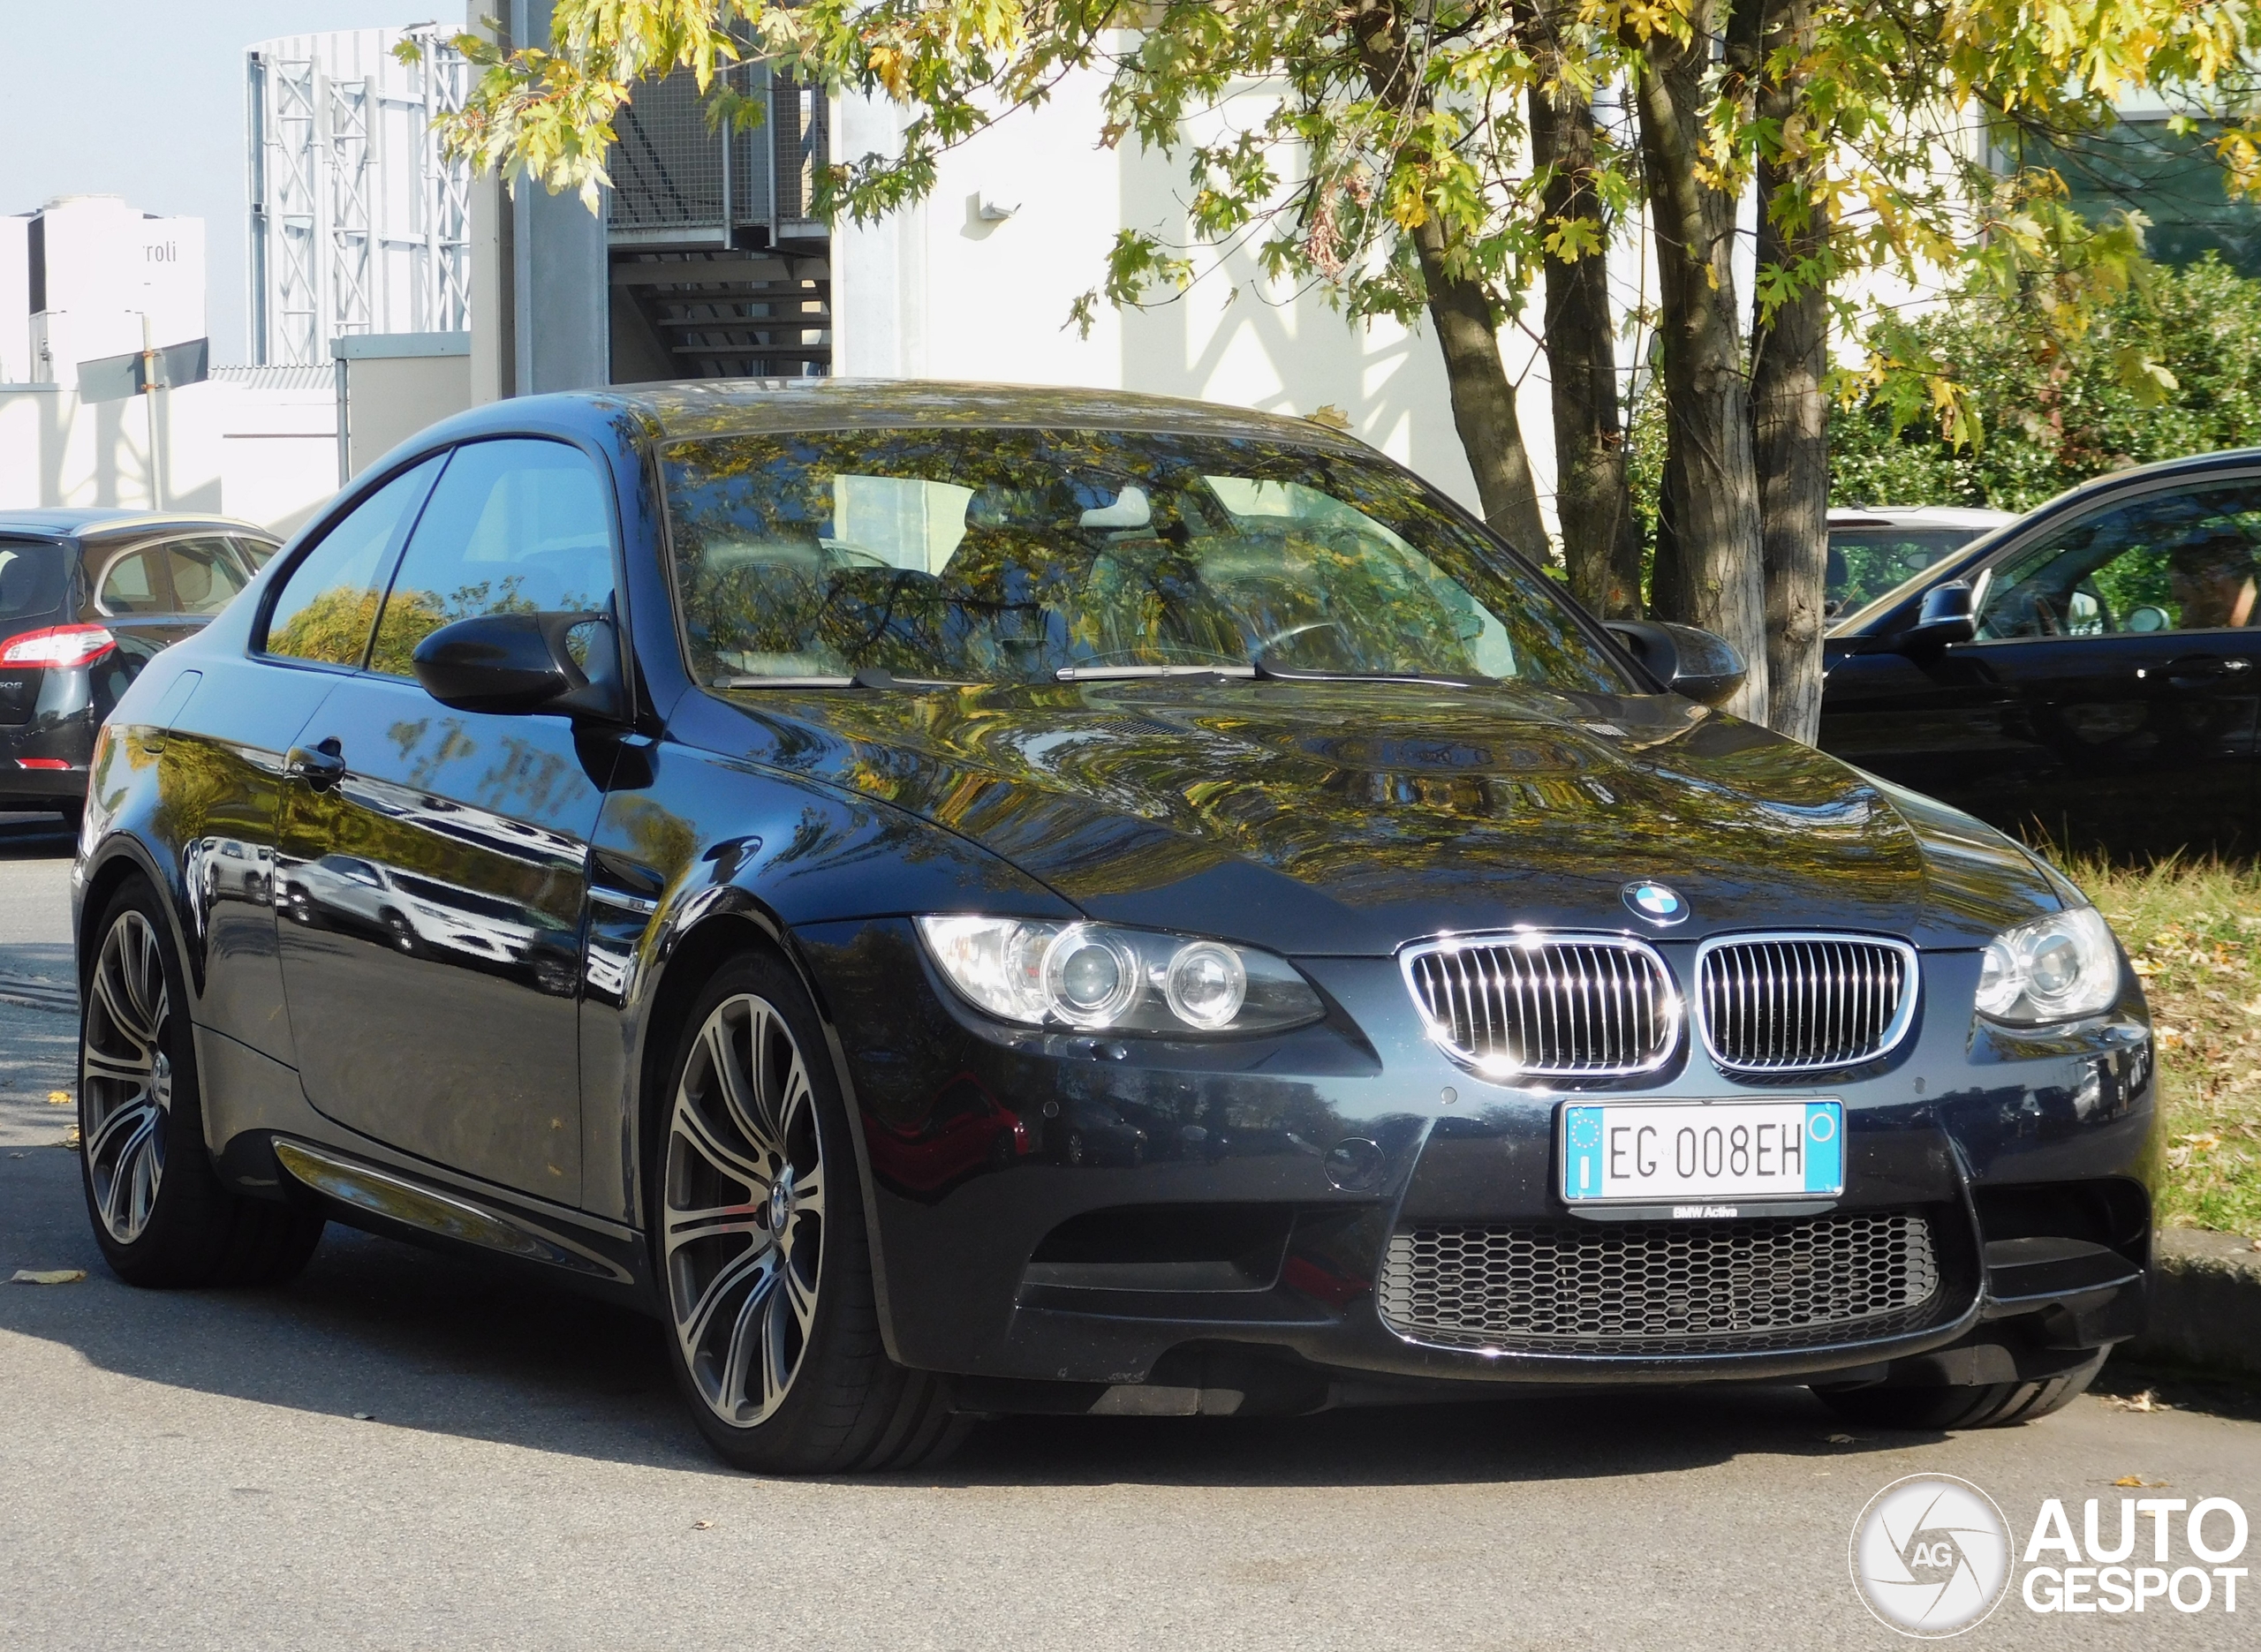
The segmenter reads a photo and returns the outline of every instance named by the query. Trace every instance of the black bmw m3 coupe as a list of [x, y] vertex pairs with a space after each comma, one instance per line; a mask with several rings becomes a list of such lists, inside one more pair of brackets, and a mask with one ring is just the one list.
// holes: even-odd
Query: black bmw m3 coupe
[[1788, 1382], [1870, 1424], [1961, 1428], [2037, 1417], [2074, 1397], [2142, 1320], [2157, 1147], [2151, 1038], [2141, 989], [2094, 908], [2033, 854], [1969, 818], [1721, 713], [1741, 665], [1701, 631], [1594, 622], [1466, 514], [1367, 448], [1313, 424], [1124, 394], [813, 381], [659, 387], [502, 402], [432, 428], [342, 494], [205, 631], [155, 658], [110, 718], [95, 757], [75, 878], [83, 998], [82, 1165], [96, 1235], [120, 1276], [149, 1286], [276, 1280], [303, 1264], [327, 1219], [484, 1253], [655, 1314], [699, 1426], [734, 1464], [828, 1473], [917, 1461], [978, 1414], [1267, 1414], [1546, 1384]]

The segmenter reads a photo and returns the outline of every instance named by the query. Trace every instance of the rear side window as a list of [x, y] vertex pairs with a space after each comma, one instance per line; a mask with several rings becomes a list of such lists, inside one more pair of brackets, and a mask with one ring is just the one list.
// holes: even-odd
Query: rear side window
[[357, 667], [364, 658], [388, 575], [444, 459], [435, 455], [384, 485], [337, 522], [284, 577], [268, 616], [265, 651], [270, 654]]
[[165, 612], [170, 607], [165, 593], [160, 549], [147, 547], [124, 554], [111, 562], [103, 574], [97, 595], [97, 605], [106, 615], [119, 615]]
[[198, 615], [217, 614], [248, 584], [248, 573], [231, 542], [220, 537], [177, 540], [163, 547], [177, 612]]
[[47, 540], [0, 540], [0, 622], [51, 614], [63, 608], [64, 556], [61, 547]]
[[412, 651], [432, 631], [457, 620], [498, 612], [606, 612], [613, 592], [612, 519], [607, 479], [578, 449], [551, 441], [512, 439], [470, 442], [456, 450], [413, 532], [387, 600], [369, 660], [369, 669], [399, 676], [412, 675]]

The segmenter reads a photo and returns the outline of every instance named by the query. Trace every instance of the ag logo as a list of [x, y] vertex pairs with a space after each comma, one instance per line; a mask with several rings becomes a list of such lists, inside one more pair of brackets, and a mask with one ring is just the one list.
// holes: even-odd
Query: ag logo
[[1874, 1496], [1854, 1524], [1849, 1560], [1856, 1591], [1873, 1614], [1887, 1626], [1915, 1638], [1940, 1639], [1960, 1634], [1989, 1616], [2007, 1591], [2011, 1558], [2006, 1522], [1994, 1502], [1974, 1484], [1952, 1476], [1924, 1474], [1895, 1481]]
[[1637, 916], [1648, 922], [1661, 926], [1669, 926], [1683, 922], [1689, 914], [1688, 903], [1678, 893], [1667, 886], [1650, 879], [1623, 885], [1621, 894], [1626, 905]]

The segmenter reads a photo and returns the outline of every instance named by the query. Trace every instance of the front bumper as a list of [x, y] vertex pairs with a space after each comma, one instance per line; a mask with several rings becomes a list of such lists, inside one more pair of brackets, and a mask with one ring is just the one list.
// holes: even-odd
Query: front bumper
[[[1327, 1022], [1280, 1037], [1209, 1044], [1009, 1030], [965, 1010], [934, 977], [906, 921], [813, 926], [798, 935], [841, 1039], [872, 1201], [883, 1321], [895, 1357], [1026, 1407], [1037, 1384], [1075, 1408], [1204, 1409], [1203, 1394], [1268, 1395], [1288, 1407], [1442, 1384], [2011, 1380], [2066, 1369], [2141, 1328], [2156, 1131], [2148, 1025], [2139, 994], [2070, 1035], [2012, 1041], [1972, 1029], [1968, 1013], [1924, 1014], [1905, 1042], [1869, 1067], [1766, 1092], [1841, 1098], [1848, 1120], [1847, 1192], [1834, 1212], [1920, 1211], [1938, 1254], [1939, 1285], [1919, 1309], [1778, 1335], [1679, 1339], [1434, 1339], [1386, 1320], [1375, 1287], [1392, 1235], [1429, 1226], [1577, 1223], [1554, 1192], [1557, 1093], [1492, 1084], [1456, 1066], [1427, 1039], [1391, 959], [1298, 959], [1331, 1004]], [[1671, 1067], [1611, 1094], [1711, 1098], [1754, 1093], [1685, 1046]], [[1969, 1005], [1979, 962], [1976, 953], [1925, 955], [1923, 1005]]]

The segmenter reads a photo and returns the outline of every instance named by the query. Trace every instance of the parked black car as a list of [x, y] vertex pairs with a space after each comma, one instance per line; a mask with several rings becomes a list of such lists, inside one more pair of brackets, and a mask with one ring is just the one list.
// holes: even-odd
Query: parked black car
[[1945, 800], [2008, 831], [2037, 834], [2068, 849], [2144, 858], [2186, 852], [2250, 855], [2257, 849], [2257, 712], [2261, 710], [2261, 450], [2237, 450], [2125, 471], [2078, 487], [1940, 562], [1840, 622], [1828, 634], [1820, 745], [1864, 769]]
[[150, 656], [197, 630], [240, 591], [277, 546], [272, 536], [250, 524], [215, 517], [87, 508], [0, 511], [0, 809], [57, 810], [75, 819], [86, 790], [87, 766], [97, 728]]
[[733, 1463], [832, 1471], [916, 1460], [971, 1412], [1274, 1412], [1527, 1384], [1800, 1381], [1864, 1422], [1963, 1427], [2039, 1416], [2068, 1400], [2141, 1320], [2156, 1150], [2151, 1035], [2140, 988], [2097, 912], [2035, 856], [1976, 821], [1715, 711], [1741, 668], [1701, 631], [1596, 625], [1460, 509], [1359, 443], [1307, 423], [1130, 395], [803, 381], [664, 387], [496, 403], [429, 430], [339, 497], [213, 625], [145, 670], [103, 735], [74, 886], [86, 1000], [81, 1161], [98, 1241], [124, 1279], [149, 1285], [282, 1278], [331, 1219], [488, 1253], [656, 1313], [699, 1426]]

